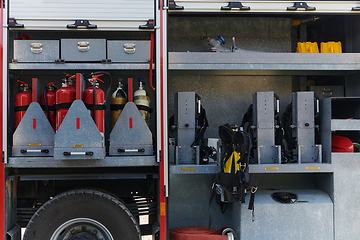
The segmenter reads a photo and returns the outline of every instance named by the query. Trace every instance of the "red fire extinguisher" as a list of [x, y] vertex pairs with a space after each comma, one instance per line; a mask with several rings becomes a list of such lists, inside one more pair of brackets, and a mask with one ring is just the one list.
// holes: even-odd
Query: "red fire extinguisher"
[[[104, 74], [99, 75], [95, 75], [91, 77], [93, 78], [88, 79], [90, 86], [84, 91], [83, 96], [83, 101], [88, 109], [90, 110], [90, 114], [91, 116], [94, 120], [96, 125], [101, 133], [104, 133], [104, 111], [105, 104], [104, 106], [105, 96], [104, 91], [99, 88], [99, 84], [98, 81], [103, 82], [102, 80], [98, 78]], [[94, 94], [94, 89], [95, 91], [95, 97]], [[94, 115], [95, 112], [95, 117]]]
[[[56, 125], [55, 111], [55, 107], [54, 105], [56, 102], [56, 94], [55, 89], [56, 89], [54, 85], [57, 82], [50, 82], [44, 90], [44, 92], [41, 96], [40, 103], [43, 109], [45, 114], [53, 128], [55, 131]], [[44, 98], [44, 96], [45, 94], [46, 98]]]
[[56, 131], [58, 130], [70, 107], [73, 101], [75, 101], [76, 97], [76, 89], [72, 86], [70, 84], [70, 80], [68, 74], [65, 78], [61, 88], [56, 92]]
[[21, 92], [17, 93], [15, 97], [15, 121], [16, 127], [18, 126], [22, 119], [29, 105], [31, 104], [32, 100], [32, 93], [29, 92], [29, 88], [28, 84], [19, 80], [16, 82], [20, 83], [20, 86]]

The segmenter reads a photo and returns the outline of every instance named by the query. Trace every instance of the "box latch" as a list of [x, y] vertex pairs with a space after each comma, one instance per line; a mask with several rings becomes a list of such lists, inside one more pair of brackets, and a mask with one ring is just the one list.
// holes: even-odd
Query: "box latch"
[[124, 52], [128, 54], [132, 54], [135, 53], [135, 44], [133, 43], [125, 43], [124, 46]]
[[89, 49], [89, 42], [83, 41], [79, 42], [78, 43], [78, 50], [81, 52], [87, 52]]
[[42, 52], [42, 43], [31, 43], [31, 52], [35, 54], [38, 54]]

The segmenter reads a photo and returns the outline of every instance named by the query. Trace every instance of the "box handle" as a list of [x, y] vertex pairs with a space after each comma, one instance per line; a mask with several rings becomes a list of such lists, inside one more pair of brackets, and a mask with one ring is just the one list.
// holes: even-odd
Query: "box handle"
[[127, 54], [131, 54], [135, 53], [135, 44], [133, 43], [125, 43], [124, 46], [124, 52]]
[[31, 43], [31, 52], [35, 54], [38, 54], [42, 52], [42, 43]]
[[89, 51], [89, 42], [83, 41], [79, 42], [78, 43], [78, 50], [81, 52], [85, 52]]

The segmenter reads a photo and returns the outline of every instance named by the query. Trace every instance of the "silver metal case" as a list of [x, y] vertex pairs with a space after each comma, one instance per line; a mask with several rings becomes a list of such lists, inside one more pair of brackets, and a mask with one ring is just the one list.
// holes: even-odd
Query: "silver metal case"
[[23, 63], [30, 62], [55, 62], [55, 60], [59, 59], [59, 40], [14, 40], [14, 58], [13, 58], [15, 62]]
[[104, 59], [106, 59], [106, 39], [61, 39], [61, 59], [65, 60], [66, 62], [70, 61], [71, 62], [99, 62]]
[[111, 59], [112, 62], [141, 62], [145, 63], [149, 62], [150, 58], [150, 41], [134, 40], [107, 40], [107, 49], [108, 59]]
[[[323, 191], [315, 189], [305, 189], [303, 190], [295, 189], [293, 190], [260, 190], [256, 193], [255, 202], [255, 213], [254, 218], [252, 211], [248, 209], [248, 205], [237, 203], [233, 204], [233, 209], [234, 223], [238, 225], [234, 227], [240, 239], [251, 239], [258, 240], [263, 239], [272, 240], [279, 239], [279, 236], [286, 236], [287, 239], [333, 239], [334, 230], [333, 209], [333, 203], [328, 194]], [[296, 194], [298, 198], [296, 202], [287, 204], [276, 202], [270, 195], [275, 192], [288, 192]], [[245, 200], [248, 204], [250, 200], [250, 194], [248, 194]]]

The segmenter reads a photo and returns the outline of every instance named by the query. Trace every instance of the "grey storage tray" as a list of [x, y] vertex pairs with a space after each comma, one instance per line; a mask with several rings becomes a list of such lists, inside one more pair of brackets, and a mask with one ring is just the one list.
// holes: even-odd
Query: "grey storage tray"
[[14, 62], [24, 63], [29, 62], [55, 62], [55, 60], [59, 59], [59, 40], [14, 40]]
[[150, 41], [142, 40], [107, 40], [107, 47], [108, 58], [113, 62], [139, 62], [145, 63], [149, 62], [150, 56]]
[[99, 62], [106, 59], [106, 39], [61, 39], [61, 59], [65, 60], [65, 62]]

